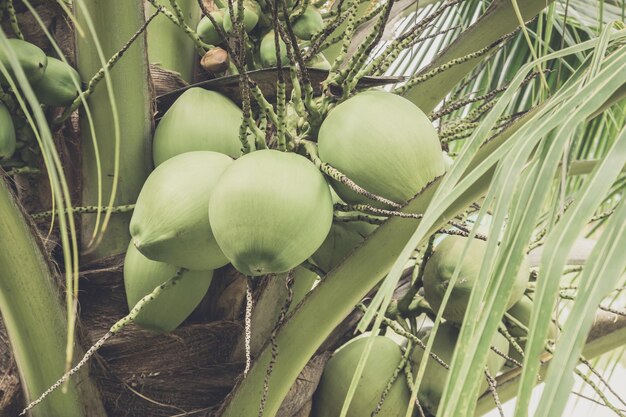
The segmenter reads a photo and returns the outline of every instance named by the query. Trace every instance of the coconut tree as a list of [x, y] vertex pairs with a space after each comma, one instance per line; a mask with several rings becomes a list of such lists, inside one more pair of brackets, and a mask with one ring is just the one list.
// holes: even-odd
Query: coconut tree
[[49, 2], [1, 1], [0, 89], [0, 311], [3, 321], [3, 413], [39, 416], [170, 415], [262, 416], [481, 415], [515, 398], [511, 416], [527, 415], [531, 401], [538, 401], [537, 416], [562, 415], [580, 380], [606, 409], [623, 416], [624, 401], [603, 375], [618, 365], [626, 338], [623, 300], [626, 209], [622, 200], [626, 157], [626, 57], [623, 2], [459, 0], [427, 1], [302, 1], [82, 0]]

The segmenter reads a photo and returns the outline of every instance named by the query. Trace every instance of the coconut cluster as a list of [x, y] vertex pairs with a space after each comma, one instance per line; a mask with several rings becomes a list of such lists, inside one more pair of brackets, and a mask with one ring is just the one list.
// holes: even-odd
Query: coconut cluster
[[[384, 336], [375, 336], [363, 373], [358, 383], [346, 416], [353, 417], [370, 415], [378, 409], [377, 415], [392, 417], [405, 417], [412, 393], [407, 383], [407, 378], [415, 378], [420, 365], [425, 361], [425, 373], [420, 381], [417, 398], [422, 409], [430, 415], [437, 415], [448, 377], [449, 370], [458, 342], [471, 291], [478, 279], [482, 261], [485, 257], [487, 244], [481, 240], [458, 236], [448, 236], [438, 243], [425, 264], [423, 282], [423, 297], [432, 309], [429, 314], [432, 319], [442, 308], [442, 300], [447, 290], [451, 292], [450, 298], [442, 312], [444, 319], [435, 333], [431, 333], [432, 325], [426, 325], [421, 332], [415, 335], [427, 345], [432, 337], [432, 355], [425, 358], [423, 348], [412, 346], [413, 351], [402, 352], [408, 348], [407, 339], [401, 338], [401, 343]], [[494, 377], [506, 367], [516, 367], [525, 360], [518, 350], [524, 349], [534, 301], [524, 293], [530, 275], [527, 259], [523, 258], [517, 275], [510, 281], [508, 307], [503, 322], [511, 336], [518, 341], [511, 343], [501, 332], [496, 332], [492, 340], [485, 367], [490, 377]], [[314, 396], [312, 417], [327, 417], [339, 415], [343, 407], [346, 394], [358, 364], [367, 344], [368, 337], [359, 337], [350, 341], [336, 351], [325, 367], [320, 384]], [[476, 395], [488, 392], [489, 384], [486, 376], [476, 384]], [[557, 337], [557, 325], [551, 323], [547, 342]], [[407, 359], [410, 367], [403, 365]], [[338, 228], [335, 233], [342, 233]]]
[[[272, 11], [263, 9], [260, 4], [253, 0], [243, 0], [243, 24], [246, 34], [247, 64], [252, 68], [257, 69], [277, 66], [279, 62], [283, 65], [289, 65], [287, 45], [280, 36], [278, 40], [280, 51], [277, 53]], [[237, 20], [238, 14], [238, 9], [235, 3], [232, 16], [228, 7], [215, 8], [209, 12], [209, 16], [204, 16], [199, 22], [196, 30], [201, 40], [212, 47], [203, 58], [202, 63], [203, 68], [212, 73], [230, 73], [229, 62], [221, 58], [226, 54], [223, 48], [233, 38], [237, 36], [232, 17]], [[298, 39], [300, 46], [305, 47], [315, 34], [320, 32], [325, 28], [321, 13], [316, 7], [309, 5], [302, 11], [299, 4], [288, 7], [292, 29], [294, 34]], [[310, 65], [315, 68], [330, 69], [330, 64], [321, 53], [311, 59]], [[281, 9], [278, 14], [279, 20], [284, 22], [287, 18]], [[215, 58], [219, 56], [219, 63]]]
[[[153, 153], [155, 168], [146, 181], [138, 197], [130, 225], [133, 264], [142, 256], [147, 268], [161, 268], [164, 272], [158, 276], [166, 280], [179, 268], [202, 273], [210, 279], [211, 271], [229, 263], [245, 275], [256, 276], [286, 272], [309, 260], [325, 271], [331, 271], [378, 227], [365, 222], [333, 223], [333, 204], [340, 202], [354, 203], [363, 201], [360, 195], [345, 191], [339, 183], [331, 181], [306, 157], [296, 152], [284, 152], [273, 149], [254, 150], [243, 155], [239, 129], [243, 119], [242, 112], [237, 105], [219, 93], [191, 87], [179, 97], [161, 119], [154, 134]], [[391, 200], [403, 203], [444, 170], [442, 153], [435, 130], [421, 110], [404, 98], [382, 92], [364, 92], [356, 95], [333, 109], [321, 126], [318, 138], [320, 158], [348, 173], [359, 186], [373, 189]], [[129, 307], [148, 292], [150, 285], [138, 285], [133, 282], [144, 280], [145, 275], [136, 267], [125, 270]], [[395, 159], [394, 168], [377, 164], [364, 150], [371, 146], [378, 158]], [[388, 129], [374, 129], [374, 112], [379, 120], [388, 120]], [[400, 187], [396, 185], [393, 175], [412, 179]], [[193, 291], [198, 294], [199, 288], [176, 286], [176, 291]], [[401, 129], [390, 129], [399, 118], [403, 118]], [[160, 330], [170, 329], [172, 322], [167, 322]], [[188, 303], [186, 313], [195, 307]], [[247, 147], [254, 149], [254, 142], [250, 141]], [[160, 328], [152, 323], [149, 328]]]
[[[0, 49], [0, 62], [7, 72], [8, 79], [0, 71], [0, 85], [12, 92], [11, 89], [19, 86], [14, 68], [11, 64], [13, 57], [21, 68], [38, 100], [41, 105], [52, 107], [63, 107], [71, 104], [78, 95], [81, 87], [80, 77], [76, 70], [64, 61], [48, 56], [37, 46], [29, 42], [19, 39], [7, 39], [8, 49]], [[30, 136], [18, 134], [11, 112], [4, 103], [0, 100], [0, 160], [12, 158], [18, 148], [25, 149], [24, 143], [32, 141]], [[29, 162], [27, 155], [22, 154], [18, 157], [25, 162]]]

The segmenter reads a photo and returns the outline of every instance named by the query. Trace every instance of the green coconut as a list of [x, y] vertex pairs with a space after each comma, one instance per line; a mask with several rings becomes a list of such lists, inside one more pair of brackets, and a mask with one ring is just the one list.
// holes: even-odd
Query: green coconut
[[[504, 322], [510, 335], [516, 338], [522, 338], [527, 336], [527, 329], [530, 323], [533, 306], [533, 301], [528, 295], [523, 295], [512, 307], [508, 309], [507, 314], [512, 320], [506, 317], [505, 315]], [[551, 321], [549, 327], [548, 334], [548, 338], [552, 340], [556, 339], [558, 332], [557, 326]], [[509, 352], [509, 356], [519, 362], [523, 362], [523, 356], [511, 345]], [[517, 343], [525, 350], [525, 341], [521, 340]]]
[[358, 246], [375, 230], [377, 226], [366, 222], [355, 221], [353, 222], [337, 222], [333, 224], [327, 237], [317, 251], [313, 254], [312, 258], [315, 263], [326, 272], [330, 271], [344, 259]]
[[[401, 204], [409, 200], [436, 177], [443, 174], [445, 169], [442, 152], [436, 130], [423, 112], [407, 99], [394, 94], [382, 91], [367, 91], [356, 95], [342, 103], [332, 110], [322, 124], [318, 135], [319, 155], [322, 160], [337, 169], [366, 190]], [[343, 200], [351, 204], [364, 203], [380, 206], [380, 204], [360, 196], [337, 182], [333, 182], [333, 186]]]
[[153, 155], [155, 167], [172, 157], [189, 151], [213, 151], [225, 154], [233, 158], [240, 156], [242, 147], [239, 137], [239, 129], [243, 119], [242, 111], [234, 102], [219, 93], [198, 88], [191, 88], [186, 91], [172, 104], [159, 123], [155, 131], [153, 142]]
[[9, 111], [5, 105], [0, 100], [0, 159], [10, 158], [14, 154], [16, 147], [16, 134], [14, 125]]
[[[218, 30], [214, 26], [212, 21], [205, 15], [199, 22], [197, 26], [197, 30], [198, 35], [202, 41], [208, 44], [213, 45], [218, 45], [223, 43], [223, 40], [219, 34]], [[224, 12], [221, 10], [211, 11], [210, 14], [213, 17], [220, 29], [224, 30], [223, 22], [224, 18]]]
[[247, 154], [236, 160], [224, 174], [214, 190], [209, 206], [209, 216], [212, 229], [219, 246], [233, 265], [244, 274], [254, 276], [288, 271], [310, 257], [321, 245], [328, 233], [332, 223], [333, 207], [329, 188], [323, 176], [309, 160], [300, 155], [272, 150], [261, 150]]
[[[24, 72], [28, 80], [32, 83], [37, 81], [43, 77], [48, 61], [46, 55], [40, 48], [33, 44], [19, 39], [7, 39], [8, 42]], [[7, 55], [7, 50], [0, 48], [0, 62], [6, 69], [10, 77], [14, 79], [16, 83], [15, 74], [12, 68]], [[8, 82], [0, 70], [0, 84], [8, 84]]]
[[[276, 54], [275, 33], [274, 31], [270, 31], [262, 38], [259, 51], [261, 62], [264, 67], [276, 67], [278, 62]], [[287, 49], [286, 45], [282, 39], [279, 39], [280, 49], [280, 61], [282, 65], [287, 65], [289, 62], [287, 54]]]
[[308, 6], [303, 13], [293, 24], [292, 28], [295, 35], [299, 38], [305, 40], [309, 40], [317, 33], [324, 29], [324, 22], [321, 14], [314, 6]]
[[[248, 33], [252, 31], [256, 26], [259, 20], [259, 17], [262, 13], [260, 6], [256, 2], [249, 0], [244, 0], [244, 13], [243, 17], [244, 25], [244, 30]], [[224, 11], [223, 27], [226, 33], [230, 34], [233, 30], [233, 25], [228, 7]], [[238, 15], [238, 9], [236, 3], [234, 6], [234, 14], [236, 19]]]
[[308, 65], [309, 67], [324, 70], [330, 70], [331, 68], [331, 64], [322, 53], [315, 55], [311, 60]]
[[214, 238], [207, 213], [210, 198], [220, 177], [232, 162], [230, 157], [216, 152], [206, 151], [194, 151], [175, 156], [157, 167], [148, 177], [139, 194], [130, 224], [130, 231], [134, 244], [144, 255], [150, 259], [194, 270], [206, 270], [218, 268], [229, 263]]
[[42, 104], [52, 106], [61, 106], [70, 104], [78, 96], [81, 81], [78, 72], [68, 64], [55, 58], [48, 57], [48, 63], [43, 77], [32, 86], [37, 97]]
[[[440, 308], [444, 295], [462, 255], [469, 238], [458, 236], [448, 236], [436, 247], [432, 256], [427, 262], [424, 273], [424, 297], [436, 312]], [[460, 271], [448, 302], [442, 316], [451, 322], [462, 323], [469, 301], [471, 291], [479, 275], [482, 260], [486, 254], [487, 242], [472, 238], [465, 257], [461, 261]], [[529, 267], [525, 257], [514, 282], [511, 295], [506, 308], [513, 306], [523, 295], [529, 279]]]
[[[176, 285], [165, 288], [159, 296], [144, 307], [137, 316], [134, 322], [142, 328], [158, 332], [169, 332], [178, 327], [193, 311], [201, 301], [211, 284], [213, 270], [207, 271], [186, 271]], [[176, 275], [179, 268], [165, 263], [150, 260], [141, 254], [131, 242], [127, 251], [124, 264], [124, 281], [127, 301], [129, 310], [133, 308], [137, 302], [150, 293], [157, 287]]]
[[[402, 359], [402, 353], [399, 346], [389, 338], [376, 335], [364, 369], [349, 407], [346, 417], [368, 417], [375, 410], [388, 383]], [[366, 336], [349, 342], [337, 351], [326, 364], [318, 387], [314, 395], [311, 417], [335, 417], [339, 416], [356, 368], [368, 340]], [[389, 391], [377, 416], [382, 417], [404, 417], [410, 401], [411, 393], [404, 377], [401, 373]]]
[[[418, 392], [418, 398], [422, 406], [432, 415], [436, 415], [439, 403], [444, 390], [449, 371], [430, 356]], [[460, 331], [452, 322], [443, 322], [438, 328], [432, 348], [432, 352], [450, 366]], [[491, 375], [495, 377], [505, 364], [505, 359], [493, 351], [489, 351], [486, 365]], [[509, 348], [509, 342], [497, 331], [490, 345], [502, 352], [507, 352]], [[416, 347], [413, 352], [411, 358], [414, 363], [413, 368], [416, 373], [423, 358], [423, 349]], [[488, 387], [487, 379], [483, 377], [477, 386], [479, 394], [486, 391]], [[428, 342], [430, 335], [424, 339], [424, 343]]]

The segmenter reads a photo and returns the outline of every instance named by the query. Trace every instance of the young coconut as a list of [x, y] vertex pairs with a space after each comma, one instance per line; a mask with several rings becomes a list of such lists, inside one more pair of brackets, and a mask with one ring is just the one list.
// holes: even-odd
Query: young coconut
[[[218, 45], [223, 43], [224, 41], [219, 34], [213, 23], [207, 16], [203, 16], [200, 20], [197, 26], [197, 30], [198, 35], [202, 41], [208, 44], [213, 45]], [[223, 22], [224, 16], [224, 12], [221, 10], [216, 10], [209, 13], [213, 17], [220, 29], [224, 30]]]
[[331, 69], [331, 65], [330, 63], [323, 54], [318, 54], [313, 57], [309, 63], [309, 67], [323, 70], [327, 70], [327, 71]]
[[325, 272], [329, 272], [343, 260], [375, 230], [377, 226], [366, 222], [358, 221], [352, 222], [337, 222], [333, 224], [328, 235], [320, 247], [312, 256], [313, 261]]
[[216, 152], [206, 151], [195, 151], [186, 153], [173, 157], [157, 167], [150, 175], [140, 191], [130, 223], [130, 231], [134, 244], [144, 255], [150, 259], [194, 270], [208, 270], [218, 268], [229, 263], [214, 238], [207, 214], [209, 202], [219, 178], [233, 161], [230, 157]]
[[[275, 33], [274, 31], [270, 31], [263, 37], [259, 48], [259, 52], [262, 65], [265, 67], [272, 67], [277, 66], [278, 61], [277, 59], [276, 52]], [[284, 41], [279, 37], [280, 53], [280, 61], [282, 65], [288, 65], [289, 62], [287, 54], [287, 47]]]
[[0, 101], [0, 159], [10, 158], [14, 154], [16, 147], [16, 134], [14, 125], [9, 111], [2, 101]]
[[299, 38], [305, 40], [309, 40], [316, 34], [324, 29], [324, 24], [322, 16], [318, 10], [313, 6], [308, 6], [303, 13], [293, 24], [292, 28], [295, 35]]
[[288, 271], [310, 257], [320, 246], [328, 233], [332, 223], [333, 207], [329, 188], [323, 176], [311, 162], [301, 155], [273, 150], [260, 150], [245, 155], [235, 161], [219, 180], [209, 204], [209, 217], [212, 229], [220, 248], [233, 265], [243, 274], [254, 276]]
[[[455, 323], [462, 323], [469, 302], [471, 290], [479, 276], [482, 260], [486, 254], [487, 244], [484, 240], [471, 239], [465, 258], [461, 259], [465, 246], [470, 238], [458, 236], [448, 236], [435, 247], [433, 254], [427, 262], [424, 272], [424, 297], [435, 311], [439, 310], [446, 290], [459, 262], [461, 262], [460, 271], [448, 302], [443, 313], [443, 317]], [[507, 306], [510, 307], [518, 301], [524, 293], [529, 279], [529, 267], [525, 257], [514, 282], [511, 294]]]
[[159, 123], [155, 131], [153, 142], [153, 155], [155, 167], [172, 157], [189, 151], [212, 151], [219, 152], [234, 158], [240, 156], [242, 147], [239, 137], [239, 128], [243, 120], [242, 110], [233, 102], [219, 93], [198, 88], [191, 88], [186, 91], [172, 104]]
[[[367, 91], [356, 95], [342, 103], [332, 110], [322, 124], [318, 136], [319, 155], [322, 160], [340, 171], [357, 184], [368, 191], [401, 204], [405, 203], [435, 178], [444, 173], [443, 155], [436, 131], [424, 113], [416, 106], [405, 98], [384, 91]], [[333, 182], [333, 186], [342, 199], [350, 204], [363, 203], [381, 207], [381, 203], [377, 203], [359, 195], [337, 182]]]
[[[376, 335], [364, 369], [349, 407], [346, 417], [359, 417], [370, 416], [377, 406], [388, 383], [402, 359], [402, 353], [399, 346], [389, 338]], [[362, 337], [349, 342], [338, 350], [327, 363], [324, 369], [320, 383], [314, 395], [311, 417], [336, 417], [340, 415], [347, 392], [361, 356], [368, 341], [368, 337]], [[388, 393], [377, 416], [382, 417], [404, 417], [411, 397], [411, 392], [407, 385], [404, 375], [400, 374]]]
[[[244, 29], [246, 33], [251, 32], [256, 26], [259, 20], [259, 16], [263, 13], [258, 3], [251, 0], [244, 0], [244, 13], [243, 17]], [[228, 8], [224, 9], [223, 27], [226, 33], [229, 34], [233, 31], [233, 23], [231, 19], [230, 13]], [[234, 4], [234, 16], [236, 21], [238, 14], [238, 9], [236, 4]]]
[[[32, 83], [38, 81], [43, 77], [48, 61], [44, 52], [37, 46], [28, 42], [18, 39], [7, 39], [8, 42], [27, 78]], [[0, 62], [5, 68], [11, 78], [16, 79], [5, 49], [0, 49]], [[5, 85], [9, 83], [0, 70], [0, 84]]]
[[[510, 335], [516, 338], [525, 338], [527, 335], [527, 331], [530, 321], [534, 302], [529, 296], [524, 295], [510, 308], [509, 308], [504, 318], [504, 322]], [[519, 362], [523, 363], [523, 357], [512, 344], [509, 351], [509, 356]], [[558, 333], [558, 327], [551, 321], [549, 326], [548, 335], [548, 339], [555, 340]], [[521, 339], [518, 343], [522, 349], [525, 349], [525, 341]]]
[[[444, 390], [449, 371], [429, 356], [424, 375], [421, 381], [418, 393], [420, 403], [431, 415], [436, 415], [439, 403]], [[447, 364], [451, 364], [460, 329], [450, 322], [444, 322], [438, 327], [431, 351]], [[491, 350], [488, 354], [486, 366], [491, 375], [495, 377], [505, 364], [505, 359]], [[508, 352], [509, 344], [505, 337], [497, 331], [490, 345], [502, 352]], [[411, 358], [414, 363], [413, 368], [416, 373], [423, 358], [423, 350], [418, 347], [413, 352]], [[485, 376], [479, 384], [475, 384], [478, 394], [485, 392], [489, 386]], [[430, 335], [423, 340], [427, 344]]]
[[48, 57], [48, 64], [44, 73], [43, 77], [32, 85], [34, 91], [41, 104], [52, 106], [62, 106], [70, 104], [78, 96], [81, 81], [78, 72], [68, 64], [55, 58]]
[[[178, 327], [194, 310], [207, 292], [212, 280], [213, 270], [206, 271], [187, 271], [177, 284], [166, 288], [159, 296], [144, 307], [137, 316], [134, 322], [142, 328], [158, 332], [169, 332]], [[165, 263], [150, 260], [141, 254], [131, 242], [128, 247], [124, 264], [124, 280], [127, 302], [130, 311], [137, 302], [150, 293], [159, 285], [176, 275], [179, 268]]]

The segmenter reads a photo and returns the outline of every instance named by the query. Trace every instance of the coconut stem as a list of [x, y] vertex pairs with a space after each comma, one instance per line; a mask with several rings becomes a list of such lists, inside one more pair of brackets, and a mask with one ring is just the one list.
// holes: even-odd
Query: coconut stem
[[5, 7], [8, 13], [11, 28], [16, 37], [24, 41], [24, 37], [20, 29], [16, 14], [16, 11], [14, 7], [14, 0], [5, 0]]
[[[136, 204], [130, 204], [124, 205], [110, 207], [88, 206], [81, 206], [68, 208], [63, 211], [65, 213], [70, 213], [81, 214], [103, 212], [109, 211], [112, 213], [125, 213], [134, 210]], [[38, 220], [54, 216], [62, 212], [58, 210], [50, 210], [47, 211], [36, 213], [31, 216], [33, 220]]]

